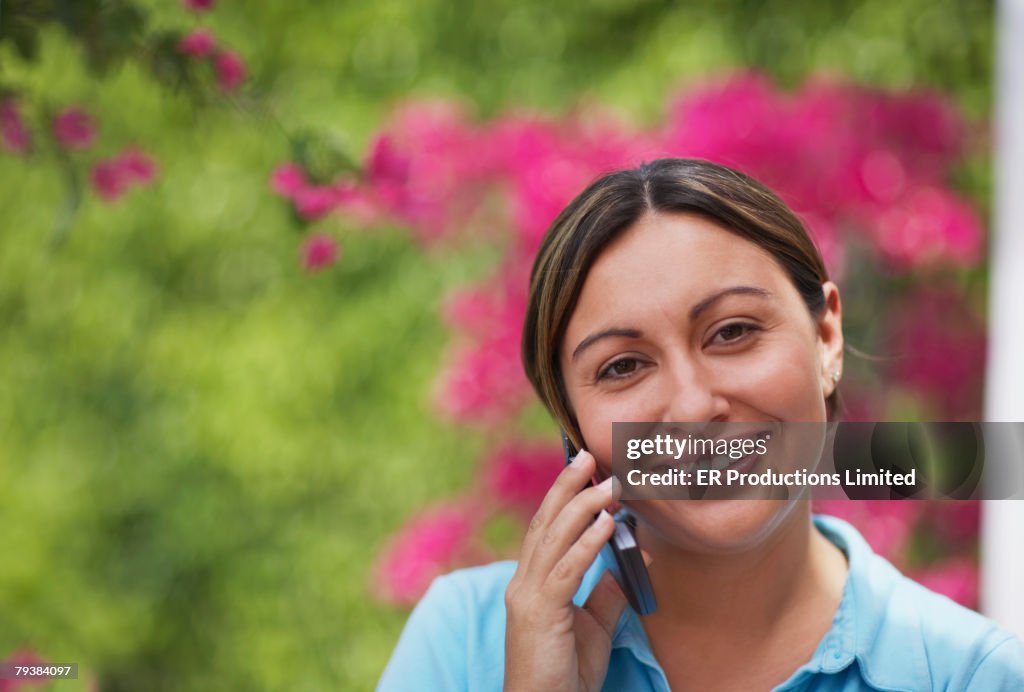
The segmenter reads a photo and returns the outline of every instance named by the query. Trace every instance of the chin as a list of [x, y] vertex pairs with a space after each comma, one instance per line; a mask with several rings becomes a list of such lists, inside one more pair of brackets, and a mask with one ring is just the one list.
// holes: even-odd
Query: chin
[[749, 551], [767, 542], [783, 525], [799, 519], [805, 512], [799, 511], [798, 505], [806, 505], [806, 500], [646, 500], [627, 503], [639, 522], [641, 546], [647, 540], [668, 544], [683, 551], [707, 554], [729, 554]]

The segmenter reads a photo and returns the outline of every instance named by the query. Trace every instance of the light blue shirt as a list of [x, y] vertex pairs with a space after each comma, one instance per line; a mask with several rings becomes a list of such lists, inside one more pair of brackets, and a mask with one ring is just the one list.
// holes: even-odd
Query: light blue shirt
[[[852, 691], [856, 690], [915, 691], [933, 690], [1024, 691], [1024, 643], [988, 619], [904, 577], [888, 561], [873, 552], [855, 528], [840, 519], [818, 515], [813, 519], [818, 530], [847, 554], [849, 570], [841, 602], [830, 628], [809, 660], [776, 690]], [[501, 690], [504, 675], [505, 591], [516, 565], [508, 561], [459, 571], [437, 578], [411, 615], [379, 683], [378, 692], [401, 690]], [[652, 651], [639, 617], [627, 606], [615, 631], [604, 690], [670, 690], [667, 681]], [[599, 557], [587, 574], [574, 600], [581, 605], [604, 569]]]

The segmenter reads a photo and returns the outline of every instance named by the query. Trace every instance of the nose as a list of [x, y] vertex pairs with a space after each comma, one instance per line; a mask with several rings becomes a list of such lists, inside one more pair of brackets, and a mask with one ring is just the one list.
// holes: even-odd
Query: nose
[[717, 387], [713, 373], [699, 362], [682, 356], [671, 360], [665, 371], [660, 392], [662, 407], [662, 422], [677, 422], [696, 423], [719, 422], [728, 420], [730, 404], [727, 397]]

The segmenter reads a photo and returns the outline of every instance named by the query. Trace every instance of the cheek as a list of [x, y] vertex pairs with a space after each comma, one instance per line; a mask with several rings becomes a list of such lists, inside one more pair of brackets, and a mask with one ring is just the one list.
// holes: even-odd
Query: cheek
[[756, 410], [771, 419], [788, 420], [823, 420], [825, 414], [824, 399], [818, 375], [817, 363], [818, 359], [812, 344], [791, 338], [771, 344], [755, 353], [745, 360], [742, 367], [723, 368], [722, 379], [729, 382], [728, 392], [723, 392], [731, 399], [732, 403]]
[[653, 420], [649, 399], [624, 392], [618, 392], [613, 395], [605, 395], [597, 393], [581, 401], [576, 408], [577, 416], [588, 451], [594, 456], [600, 472], [605, 476], [610, 474], [612, 464], [613, 432], [612, 424], [616, 422], [641, 422]]

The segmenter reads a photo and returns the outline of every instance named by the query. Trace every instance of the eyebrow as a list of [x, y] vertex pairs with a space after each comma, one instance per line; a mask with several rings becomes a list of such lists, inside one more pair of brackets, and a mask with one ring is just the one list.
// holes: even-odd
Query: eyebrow
[[[761, 288], [750, 286], [734, 286], [719, 291], [703, 299], [690, 310], [689, 319], [692, 321], [719, 300], [730, 295], [753, 295], [767, 298], [772, 296], [771, 292]], [[643, 334], [640, 330], [627, 328], [612, 327], [592, 334], [583, 339], [577, 346], [570, 359], [575, 361], [582, 352], [596, 342], [604, 338], [613, 337], [640, 338]]]
[[642, 336], [642, 332], [636, 329], [616, 328], [610, 328], [590, 335], [581, 341], [572, 354], [571, 360], [575, 361], [583, 351], [594, 343], [604, 338], [616, 336], [618, 337], [639, 338]]
[[754, 295], [767, 298], [772, 296], [772, 293], [762, 288], [750, 286], [734, 286], [719, 291], [709, 296], [698, 303], [692, 308], [689, 314], [690, 321], [694, 320], [704, 311], [721, 298], [731, 295], [737, 294], [744, 295]]

